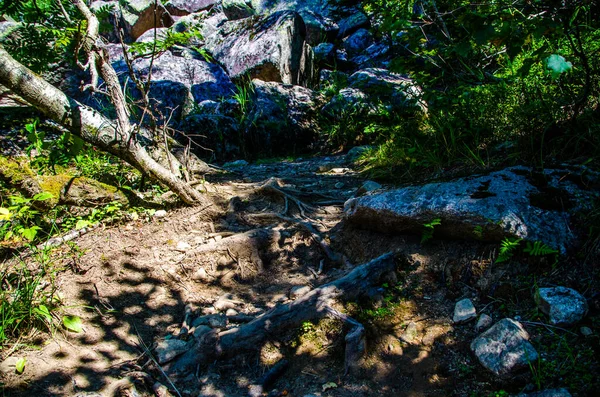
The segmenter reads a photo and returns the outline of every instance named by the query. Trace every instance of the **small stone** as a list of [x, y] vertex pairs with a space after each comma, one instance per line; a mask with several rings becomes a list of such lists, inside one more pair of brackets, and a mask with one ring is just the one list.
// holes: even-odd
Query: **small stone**
[[211, 331], [213, 329], [208, 326], [204, 325], [200, 325], [194, 329], [193, 334], [194, 338], [199, 339], [205, 334]]
[[158, 219], [165, 218], [167, 215], [167, 211], [165, 210], [158, 210], [154, 213], [153, 217]]
[[212, 307], [206, 307], [202, 309], [202, 313], [203, 315], [207, 315], [216, 314], [217, 312], [217, 311], [214, 307], [210, 306]]
[[159, 341], [155, 350], [156, 356], [158, 361], [160, 365], [167, 363], [188, 350], [188, 345], [185, 341], [177, 339], [167, 339]]
[[588, 327], [581, 327], [580, 329], [580, 333], [584, 336], [586, 337], [594, 335], [593, 334], [593, 330]]
[[181, 252], [185, 252], [191, 249], [191, 245], [186, 242], [182, 241], [179, 241], [176, 246], [176, 250]]
[[331, 171], [332, 173], [339, 174], [344, 174], [349, 171], [351, 171], [347, 168], [332, 168]]
[[366, 193], [374, 191], [383, 188], [381, 187], [383, 186], [376, 182], [372, 181], [366, 181], [357, 191], [356, 195], [359, 196], [363, 195]]
[[453, 319], [454, 323], [458, 324], [467, 322], [475, 318], [476, 318], [476, 310], [473, 304], [470, 299], [466, 298], [456, 303], [454, 311]]
[[334, 185], [334, 186], [336, 189], [340, 189], [344, 187], [344, 183], [343, 182], [339, 182]]
[[535, 296], [536, 301], [540, 310], [544, 313], [549, 316], [551, 324], [555, 325], [566, 326], [572, 325], [580, 321], [586, 315], [588, 308], [587, 303], [584, 297], [578, 292], [570, 288], [562, 287], [554, 287], [552, 288], [540, 288]]
[[295, 286], [291, 288], [289, 295], [290, 299], [297, 299], [311, 291], [311, 287], [307, 285], [303, 285], [305, 286]]
[[524, 330], [521, 324], [511, 319], [506, 318], [499, 321], [489, 329], [473, 340], [470, 347], [482, 365], [496, 375], [505, 375], [515, 370], [526, 366], [531, 362], [535, 362], [538, 357], [538, 353], [528, 340], [530, 335]]
[[206, 271], [203, 267], [201, 267], [195, 271], [191, 278], [195, 281], [207, 281], [208, 279], [208, 275]]
[[400, 337], [400, 339], [407, 343], [412, 344], [416, 343], [418, 336], [418, 331], [417, 326], [415, 322], [410, 322]]
[[493, 321], [491, 317], [486, 314], [482, 314], [479, 318], [475, 327], [476, 332], [480, 332], [490, 327], [491, 326]]
[[333, 169], [334, 167], [334, 165], [332, 164], [323, 164], [325, 165], [320, 165], [318, 168], [318, 172], [325, 173], [323, 172], [327, 172]]
[[226, 310], [226, 316], [236, 316], [238, 313], [235, 309], [231, 308]]

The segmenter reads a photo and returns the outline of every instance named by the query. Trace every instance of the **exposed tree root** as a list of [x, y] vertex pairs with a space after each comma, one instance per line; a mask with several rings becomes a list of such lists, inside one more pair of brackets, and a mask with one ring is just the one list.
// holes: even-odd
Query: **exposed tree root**
[[217, 279], [238, 273], [243, 280], [263, 271], [264, 267], [263, 260], [260, 253], [270, 252], [280, 238], [279, 232], [275, 230], [263, 228], [264, 229], [255, 229], [244, 233], [238, 234], [210, 243], [201, 246], [193, 250], [188, 251], [187, 254], [195, 256], [199, 265], [203, 267], [209, 277]]
[[350, 324], [352, 328], [346, 337], [346, 372], [353, 369], [360, 360], [365, 351], [364, 328], [361, 324], [333, 308], [337, 302], [358, 300], [372, 288], [379, 285], [389, 277], [394, 277], [395, 263], [393, 254], [388, 253], [356, 268], [344, 277], [315, 289], [291, 303], [278, 306], [252, 321], [239, 327], [220, 332], [214, 330], [206, 334], [195, 343], [194, 347], [179, 358], [165, 367], [168, 374], [180, 376], [195, 372], [197, 367], [219, 358], [226, 358], [241, 354], [253, 352], [268, 339], [276, 337], [298, 327], [305, 321], [314, 321], [327, 316], [334, 316]]

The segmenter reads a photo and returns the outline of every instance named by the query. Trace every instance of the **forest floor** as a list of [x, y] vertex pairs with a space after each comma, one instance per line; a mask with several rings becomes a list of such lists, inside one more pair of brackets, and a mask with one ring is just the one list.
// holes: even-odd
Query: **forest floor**
[[[585, 322], [571, 329], [550, 328], [536, 308], [532, 295], [537, 285], [565, 284], [584, 293], [598, 288], [598, 266], [586, 259], [561, 258], [559, 262], [527, 258], [501, 266], [492, 264], [498, 246], [476, 242], [432, 240], [422, 244], [419, 236], [386, 235], [367, 231], [343, 221], [343, 202], [353, 196], [364, 181], [340, 156], [243, 166], [230, 173], [212, 176], [204, 186], [215, 199], [214, 208], [174, 208], [163, 217], [150, 217], [95, 229], [52, 252], [57, 268], [64, 268], [55, 281], [65, 305], [83, 320], [83, 333], [72, 333], [58, 328], [52, 336], [38, 334], [39, 349], [26, 349], [13, 353], [4, 351], [0, 368], [4, 396], [69, 396], [154, 395], [153, 391], [131, 380], [130, 374], [144, 373], [171, 389], [172, 396], [243, 396], [281, 358], [290, 363], [268, 391], [272, 396], [501, 396], [555, 387], [568, 387], [573, 395], [592, 395], [599, 389], [599, 311], [593, 300]], [[398, 283], [379, 285], [380, 295], [369, 302], [346, 302], [345, 310], [367, 328], [367, 356], [359, 371], [344, 376], [344, 328], [337, 320], [327, 319], [280, 331], [252, 353], [217, 361], [198, 369], [193, 379], [175, 383], [176, 391], [150, 357], [152, 344], [181, 331], [187, 305], [200, 313], [214, 313], [214, 303], [226, 296], [238, 313], [256, 316], [288, 301], [291, 288], [299, 286], [317, 287], [346, 275], [352, 268], [387, 252], [395, 252]], [[522, 321], [542, 359], [509, 379], [501, 379], [484, 370], [468, 347], [477, 334], [474, 322], [458, 325], [451, 323], [455, 302], [468, 296], [479, 311], [491, 315], [495, 321], [508, 316]], [[234, 238], [253, 230], [267, 230], [275, 237], [261, 247], [239, 247]], [[14, 368], [17, 357], [27, 357], [25, 373], [17, 375]], [[345, 256], [345, 264], [335, 263], [322, 247]], [[578, 332], [582, 324], [594, 330], [596, 336], [584, 337]], [[220, 249], [202, 251], [208, 244]], [[230, 249], [223, 242], [234, 241]]]

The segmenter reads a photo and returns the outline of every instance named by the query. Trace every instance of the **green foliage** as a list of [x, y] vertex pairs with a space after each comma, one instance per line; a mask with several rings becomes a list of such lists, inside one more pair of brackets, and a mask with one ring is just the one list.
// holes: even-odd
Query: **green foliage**
[[514, 255], [522, 240], [523, 239], [508, 238], [504, 238], [501, 242], [499, 254], [496, 260], [496, 263], [506, 262]]
[[[147, 57], [164, 52], [177, 45], [185, 45], [194, 40], [202, 40], [202, 36], [199, 30], [192, 29], [182, 32], [177, 32], [171, 29], [167, 29], [164, 33], [157, 34], [156, 40], [152, 40], [143, 42], [135, 42], [130, 44], [129, 51], [139, 57]], [[204, 50], [200, 49], [196, 50], [205, 57], [210, 59], [209, 54]]]
[[47, 201], [53, 197], [50, 193], [43, 192], [30, 199], [19, 196], [13, 196], [9, 197], [9, 205], [6, 207], [0, 207], [0, 242], [8, 245], [24, 241], [31, 242], [35, 240], [40, 230], [42, 230], [43, 218], [42, 214], [32, 206], [37, 202]]
[[421, 239], [421, 243], [424, 243], [428, 241], [433, 238], [433, 235], [435, 226], [437, 226], [441, 225], [441, 220], [440, 218], [436, 218], [431, 221], [431, 222], [423, 224], [424, 229], [422, 233]]
[[388, 37], [400, 55], [392, 62], [392, 68], [413, 78], [423, 89], [422, 99], [428, 106], [427, 115], [412, 124], [380, 125], [380, 138], [371, 142], [381, 145], [367, 160], [370, 168], [389, 173], [409, 168], [443, 169], [461, 163], [477, 167], [488, 166], [491, 162], [524, 161], [542, 166], [547, 158], [571, 158], [584, 155], [598, 159], [600, 151], [600, 115], [598, 111], [600, 91], [600, 70], [592, 65], [600, 64], [600, 35], [598, 11], [589, 1], [564, 3], [536, 1], [487, 1], [475, 3], [458, 0], [448, 0], [433, 2], [396, 2], [389, 0], [365, 0], [364, 6], [375, 22], [377, 32]]
[[541, 256], [553, 254], [558, 254], [557, 250], [553, 249], [540, 241], [535, 241], [532, 245], [532, 243], [528, 241], [526, 246], [523, 250], [523, 252], [527, 253], [531, 256]]
[[5, 14], [21, 24], [2, 40], [2, 44], [17, 60], [38, 73], [51, 70], [55, 64], [64, 60], [74, 61], [73, 54], [76, 41], [82, 26], [77, 26], [80, 22], [80, 17], [71, 2], [63, 2], [63, 7], [73, 23], [72, 26], [64, 17], [56, 2], [52, 0], [0, 0], [0, 15]]
[[41, 171], [49, 170], [56, 174], [55, 165], [66, 166], [79, 155], [84, 146], [83, 140], [67, 131], [62, 133], [57, 139], [51, 139], [47, 131], [38, 129], [38, 119], [35, 119], [30, 123], [25, 124], [26, 135], [30, 143], [25, 150], [31, 158], [33, 153], [36, 155], [31, 163]]
[[62, 322], [65, 328], [70, 331], [75, 333], [79, 333], [83, 331], [81, 318], [77, 316], [70, 315], [66, 315], [62, 317]]
[[[37, 252], [39, 261], [37, 270], [33, 273], [24, 263], [14, 268], [3, 263], [0, 268], [0, 283], [2, 287], [0, 291], [0, 347], [19, 337], [26, 337], [28, 333], [34, 329], [44, 330], [50, 332], [53, 326], [53, 314], [57, 309], [60, 303], [55, 294], [52, 274], [48, 274], [50, 269], [47, 255], [43, 252]], [[43, 286], [42, 282], [48, 283], [48, 286]]]
[[20, 357], [15, 364], [15, 369], [17, 373], [17, 374], [21, 374], [24, 372], [26, 363], [26, 358], [24, 357]]

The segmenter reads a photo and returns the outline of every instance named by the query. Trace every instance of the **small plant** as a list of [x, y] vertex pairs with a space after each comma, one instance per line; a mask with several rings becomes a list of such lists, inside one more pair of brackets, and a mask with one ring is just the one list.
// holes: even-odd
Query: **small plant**
[[557, 250], [553, 249], [540, 241], [536, 241], [532, 244], [531, 242], [527, 242], [526, 248], [524, 248], [523, 252], [527, 253], [531, 256], [542, 256], [554, 254], [558, 254]]
[[433, 238], [433, 235], [435, 226], [437, 226], [441, 225], [441, 220], [440, 218], [436, 218], [431, 221], [431, 222], [423, 224], [424, 229], [422, 233], [421, 239], [421, 243], [424, 243], [428, 241]]
[[519, 246], [522, 240], [518, 238], [506, 238], [502, 240], [498, 256], [495, 263], [507, 262], [512, 257]]
[[4, 221], [0, 225], [0, 240], [9, 243], [19, 243], [23, 241], [32, 242], [42, 228], [40, 226], [42, 219], [41, 213], [32, 206], [37, 202], [41, 202], [51, 199], [53, 195], [47, 192], [36, 194], [32, 199], [16, 196], [10, 197], [10, 205], [7, 207], [0, 207], [0, 221]]

